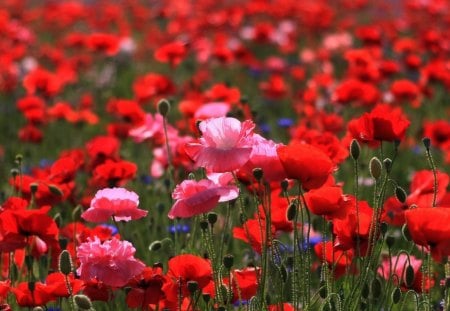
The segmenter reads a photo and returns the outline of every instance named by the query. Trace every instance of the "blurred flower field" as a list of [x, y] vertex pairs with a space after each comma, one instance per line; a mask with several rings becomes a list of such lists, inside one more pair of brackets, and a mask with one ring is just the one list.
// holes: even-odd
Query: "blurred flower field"
[[0, 310], [337, 310], [450, 310], [450, 31], [450, 1], [442, 0], [371, 1], [367, 0], [226, 0], [132, 0], [62, 1], [2, 0], [0, 10]]

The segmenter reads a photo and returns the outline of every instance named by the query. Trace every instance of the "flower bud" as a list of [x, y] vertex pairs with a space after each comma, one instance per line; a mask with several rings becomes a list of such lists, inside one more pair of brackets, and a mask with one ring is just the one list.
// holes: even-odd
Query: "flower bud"
[[287, 211], [287, 217], [288, 221], [293, 221], [297, 213], [297, 205], [295, 203], [291, 203], [288, 208]]
[[158, 102], [157, 106], [158, 112], [164, 117], [166, 117], [168, 114], [170, 110], [170, 104], [168, 100], [166, 99], [162, 99]]
[[396, 287], [392, 292], [391, 296], [393, 304], [396, 304], [400, 302], [402, 295], [401, 291], [399, 287]]
[[382, 166], [381, 161], [376, 157], [374, 157], [370, 160], [369, 165], [369, 170], [372, 177], [372, 178], [376, 179], [376, 180], [380, 178], [382, 170]]
[[51, 184], [49, 184], [48, 187], [51, 193], [57, 196], [62, 197], [63, 195], [63, 193], [61, 189], [55, 185]]
[[358, 160], [358, 159], [360, 155], [360, 146], [357, 140], [355, 139], [353, 139], [350, 145], [350, 154], [354, 161]]
[[187, 287], [190, 293], [193, 294], [198, 290], [198, 282], [194, 281], [188, 281], [187, 283]]
[[280, 184], [281, 188], [284, 192], [288, 190], [289, 183], [287, 179], [284, 179]]
[[378, 278], [374, 278], [371, 284], [371, 290], [373, 299], [374, 298], [378, 298], [381, 296], [382, 290], [382, 286], [380, 281]]
[[387, 244], [388, 248], [392, 248], [392, 246], [393, 246], [395, 242], [395, 238], [392, 236], [387, 236], [386, 239], [386, 246]]
[[73, 271], [73, 266], [72, 259], [70, 253], [66, 250], [64, 250], [60, 253], [59, 258], [59, 264], [58, 268], [60, 272], [67, 276], [68, 275]]
[[406, 201], [407, 196], [406, 191], [402, 188], [398, 186], [395, 189], [395, 195], [397, 199], [400, 203], [405, 203]]
[[201, 221], [200, 222], [200, 227], [203, 231], [207, 230], [209, 225], [207, 221], [203, 220]]
[[161, 249], [162, 245], [161, 241], [157, 240], [155, 241], [153, 241], [149, 246], [149, 250], [152, 251], [156, 251], [160, 249]]
[[214, 212], [210, 212], [210, 214], [209, 212], [207, 216], [208, 222], [209, 224], [213, 225], [217, 222], [218, 216], [218, 214]]
[[257, 181], [260, 181], [263, 177], [263, 170], [260, 168], [254, 168], [252, 172], [254, 177]]
[[413, 267], [410, 265], [409, 264], [406, 268], [405, 273], [405, 282], [407, 287], [411, 287], [413, 284], [415, 277], [415, 275]]
[[231, 254], [227, 254], [229, 255], [225, 255], [223, 259], [223, 264], [226, 269], [230, 270], [234, 263], [234, 256]]
[[33, 195], [37, 192], [38, 188], [38, 183], [34, 182], [32, 183], [30, 183], [30, 191], [32, 195], [33, 193]]
[[91, 300], [90, 300], [88, 296], [80, 294], [76, 295], [75, 295], [73, 299], [77, 307], [81, 310], [91, 310], [92, 306]]
[[427, 151], [429, 151], [431, 144], [431, 139], [427, 137], [424, 137], [422, 140], [423, 143]]
[[13, 178], [16, 178], [19, 174], [19, 170], [15, 168], [14, 168], [10, 170], [10, 173]]
[[387, 173], [390, 173], [392, 168], [392, 160], [389, 158], [387, 158], [383, 160], [384, 167]]

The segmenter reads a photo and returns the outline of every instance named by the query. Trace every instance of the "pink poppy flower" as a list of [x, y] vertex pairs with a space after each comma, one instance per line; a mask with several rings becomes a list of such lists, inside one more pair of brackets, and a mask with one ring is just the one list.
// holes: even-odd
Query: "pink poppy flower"
[[123, 188], [105, 188], [97, 192], [94, 198], [91, 202], [90, 208], [85, 211], [81, 216], [84, 220], [94, 222], [107, 222], [112, 217], [114, 217], [115, 221], [126, 221], [138, 219], [147, 216], [147, 211], [143, 210], [137, 208], [139, 203], [139, 197], [135, 192], [129, 191]]
[[261, 168], [263, 172], [264, 179], [269, 182], [276, 181], [282, 181], [285, 177], [285, 172], [277, 153], [277, 147], [282, 145], [281, 144], [277, 144], [271, 140], [268, 140], [257, 134], [253, 134], [253, 141], [254, 145], [248, 162], [241, 168], [241, 172], [251, 175], [254, 168]]
[[218, 203], [232, 200], [238, 197], [239, 189], [235, 186], [219, 185], [207, 179], [204, 179], [199, 181], [191, 180], [184, 180], [181, 184], [177, 185], [172, 194], [173, 199], [177, 200], [174, 204], [169, 212], [168, 217], [172, 219], [176, 217], [187, 218], [204, 213], [208, 212], [215, 208]]
[[140, 274], [146, 266], [142, 262], [134, 258], [134, 255], [136, 250], [130, 242], [126, 241], [121, 241], [115, 238], [102, 243], [98, 237], [94, 237], [94, 240], [88, 238], [87, 242], [81, 244], [77, 249], [77, 256], [80, 262], [80, 267], [76, 270], [82, 280], [89, 281], [92, 279], [96, 279], [111, 287], [121, 287], [127, 284], [129, 280]]
[[252, 151], [253, 139], [252, 140], [254, 124], [251, 120], [247, 120], [241, 123], [240, 121], [234, 118], [220, 117], [218, 118], [213, 118], [203, 121], [199, 124], [199, 128], [203, 136], [199, 139], [200, 143], [190, 143], [186, 145], [186, 152], [195, 162], [195, 167], [204, 167], [207, 171], [216, 172], [226, 172], [233, 171], [240, 168], [249, 160]]

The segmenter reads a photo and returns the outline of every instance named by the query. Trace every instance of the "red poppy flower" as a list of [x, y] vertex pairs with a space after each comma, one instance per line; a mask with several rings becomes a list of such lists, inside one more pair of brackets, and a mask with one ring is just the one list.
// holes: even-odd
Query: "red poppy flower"
[[93, 174], [92, 182], [96, 185], [102, 187], [111, 187], [122, 186], [128, 181], [134, 178], [137, 171], [137, 167], [135, 163], [123, 160], [116, 161], [108, 160], [106, 162], [98, 166], [94, 169]]
[[155, 73], [151, 73], [137, 78], [133, 84], [133, 90], [136, 97], [139, 102], [143, 102], [160, 97], [165, 96], [171, 95], [175, 91], [175, 87], [172, 81], [168, 78], [162, 75]]
[[370, 228], [373, 212], [373, 210], [366, 201], [358, 201], [359, 217], [357, 217], [355, 199], [351, 196], [352, 205], [349, 209], [347, 215], [344, 219], [335, 218], [333, 221], [333, 233], [336, 237], [335, 242], [335, 248], [342, 250], [356, 249], [358, 237], [360, 241], [360, 252], [363, 256], [365, 254], [368, 246], [368, 241]]
[[[250, 244], [253, 249], [260, 254], [262, 253], [262, 246], [266, 239], [266, 220], [248, 219], [243, 225], [243, 227], [234, 227], [232, 232], [234, 238], [239, 239], [245, 242]], [[275, 227], [271, 224], [271, 235], [274, 236], [275, 234]]]
[[420, 92], [419, 88], [416, 84], [411, 81], [406, 79], [401, 79], [403, 80], [398, 80], [394, 81], [390, 88], [390, 90], [394, 96], [397, 101], [401, 102], [405, 100], [414, 101], [419, 96]]
[[32, 95], [40, 92], [44, 95], [50, 97], [56, 95], [61, 89], [63, 85], [60, 78], [55, 74], [41, 68], [37, 68], [26, 75], [23, 80], [23, 85], [26, 90], [28, 94]]
[[350, 198], [344, 195], [341, 187], [335, 186], [324, 186], [317, 189], [313, 189], [309, 191], [305, 194], [305, 199], [308, 209], [314, 214], [324, 216], [328, 219], [341, 218], [341, 219], [347, 216], [348, 210], [352, 203]]
[[439, 262], [443, 258], [450, 255], [450, 228], [448, 225], [450, 221], [450, 208], [442, 207], [438, 207], [434, 208], [416, 208], [405, 211], [405, 216], [408, 229], [414, 242], [421, 246], [430, 247], [432, 258]]
[[167, 63], [167, 62], [173, 67], [177, 66], [185, 57], [187, 53], [187, 48], [185, 43], [176, 41], [164, 45], [160, 47], [155, 51], [154, 56], [156, 60], [160, 62]]
[[423, 126], [424, 128], [424, 136], [431, 139], [432, 144], [440, 148], [446, 147], [450, 146], [450, 122], [446, 120], [437, 120], [433, 121], [425, 121]]
[[50, 301], [54, 300], [54, 298], [50, 292], [50, 288], [44, 284], [40, 282], [34, 283], [34, 290], [30, 292], [30, 286], [28, 282], [20, 282], [16, 287], [12, 287], [11, 291], [16, 297], [17, 304], [22, 307], [30, 307], [41, 306], [46, 304]]
[[156, 266], [154, 267], [146, 267], [143, 272], [139, 275], [133, 278], [128, 284], [131, 288], [127, 295], [126, 300], [127, 304], [129, 308], [140, 308], [143, 310], [149, 310], [149, 305], [158, 305], [160, 301], [165, 298], [165, 294], [162, 290], [163, 285], [166, 281], [166, 277], [164, 275], [161, 267]]
[[43, 138], [43, 134], [41, 130], [37, 127], [35, 125], [29, 124], [19, 130], [19, 134], [18, 135], [20, 140], [24, 142], [36, 143], [40, 143], [41, 142]]
[[[54, 272], [47, 275], [45, 283], [49, 289], [48, 291], [54, 298], [63, 297], [69, 297], [71, 293], [67, 290], [66, 276], [60, 272]], [[72, 294], [76, 294], [81, 291], [84, 287], [84, 281], [75, 278], [72, 272], [68, 276], [69, 283], [71, 287]]]
[[334, 166], [332, 161], [325, 153], [313, 146], [308, 144], [304, 144], [295, 141], [286, 146], [280, 146], [277, 148], [277, 152], [286, 174], [287, 178], [300, 180], [303, 188], [308, 190], [311, 189], [318, 188], [324, 184], [333, 170]]
[[119, 46], [120, 40], [116, 35], [103, 33], [95, 33], [87, 36], [86, 43], [87, 47], [93, 51], [98, 52], [104, 53], [109, 56], [113, 56], [118, 53], [120, 45]]
[[179, 293], [181, 292], [182, 297], [189, 297], [189, 291], [186, 284], [190, 281], [196, 281], [200, 290], [209, 284], [212, 279], [212, 272], [211, 263], [207, 260], [191, 254], [184, 254], [182, 255], [178, 255], [170, 259], [168, 262], [167, 282], [163, 286], [163, 291], [166, 295], [167, 300], [174, 302], [178, 301]]
[[[345, 148], [333, 132], [338, 132], [336, 131], [328, 131], [324, 129], [326, 131], [322, 132], [317, 130], [310, 129], [305, 126], [300, 126], [293, 129], [291, 134], [293, 140], [297, 140], [301, 142], [307, 143], [325, 152], [327, 156], [329, 156], [333, 163], [338, 164], [344, 161], [349, 155], [348, 148]], [[321, 116], [320, 120], [325, 128], [329, 127], [327, 124], [328, 121], [326, 116]], [[332, 120], [335, 118], [331, 117], [329, 118]]]
[[53, 218], [47, 215], [50, 208], [49, 206], [34, 210], [6, 210], [0, 214], [0, 250], [3, 252], [8, 252], [25, 247], [28, 243], [31, 236], [37, 236], [50, 247], [58, 247], [58, 228]]
[[370, 106], [376, 104], [379, 99], [380, 94], [377, 88], [371, 83], [363, 82], [359, 80], [355, 79], [348, 79], [343, 82], [336, 88], [332, 97], [334, 102], [342, 104], [349, 104], [353, 102], [360, 105], [366, 106]]
[[346, 274], [349, 269], [352, 270], [351, 266], [354, 254], [352, 249], [345, 251], [333, 248], [333, 242], [329, 241], [327, 242], [322, 242], [314, 245], [314, 251], [319, 259], [323, 259], [325, 254], [325, 260], [331, 270], [332, 268], [336, 279]]
[[360, 118], [351, 120], [348, 125], [348, 130], [353, 138], [369, 143], [375, 143], [378, 141], [400, 141], [404, 138], [406, 131], [410, 124], [410, 122], [399, 107], [395, 108], [385, 104], [379, 104], [370, 113], [366, 113]]

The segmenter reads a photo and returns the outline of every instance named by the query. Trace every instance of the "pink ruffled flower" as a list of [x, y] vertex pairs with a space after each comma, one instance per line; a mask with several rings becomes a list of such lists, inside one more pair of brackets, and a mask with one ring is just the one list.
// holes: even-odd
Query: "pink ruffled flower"
[[129, 191], [123, 188], [105, 188], [97, 192], [94, 198], [91, 202], [90, 208], [85, 211], [81, 216], [84, 220], [94, 222], [107, 222], [112, 217], [114, 217], [115, 221], [126, 221], [138, 219], [147, 216], [147, 211], [139, 209], [138, 210], [139, 198], [135, 192]]
[[173, 199], [177, 200], [174, 204], [169, 212], [168, 217], [172, 219], [176, 217], [187, 218], [204, 213], [208, 212], [215, 208], [218, 203], [232, 200], [238, 197], [239, 191], [236, 186], [226, 185], [219, 185], [210, 180], [204, 179], [199, 181], [191, 180], [184, 180], [181, 184], [177, 185], [172, 194]]
[[[161, 114], [155, 114], [155, 117], [151, 114], [146, 114], [145, 123], [137, 127], [133, 128], [129, 131], [129, 135], [135, 142], [139, 143], [149, 139], [154, 139], [158, 140], [164, 137], [163, 118]], [[177, 130], [168, 124], [167, 127], [169, 137], [172, 134], [176, 134]]]
[[111, 287], [121, 287], [127, 284], [129, 280], [141, 273], [146, 266], [141, 262], [133, 257], [136, 250], [130, 242], [126, 241], [121, 241], [115, 238], [102, 243], [98, 237], [94, 237], [94, 240], [88, 238], [87, 242], [81, 244], [77, 249], [77, 256], [80, 262], [80, 267], [76, 270], [82, 280], [89, 281], [92, 279], [96, 279]]
[[253, 139], [252, 140], [254, 124], [251, 120], [247, 120], [241, 123], [240, 121], [234, 118], [222, 117], [209, 119], [204, 121], [199, 124], [199, 128], [203, 136], [199, 139], [200, 143], [190, 143], [186, 145], [186, 152], [195, 162], [196, 167], [203, 167], [210, 172], [228, 172], [236, 170], [240, 168], [249, 160], [252, 151]]

